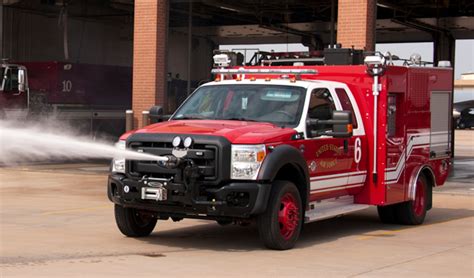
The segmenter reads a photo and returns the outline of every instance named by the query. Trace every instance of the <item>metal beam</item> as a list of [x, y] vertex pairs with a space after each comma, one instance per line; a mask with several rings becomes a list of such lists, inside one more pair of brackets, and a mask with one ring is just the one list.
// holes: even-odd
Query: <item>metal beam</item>
[[279, 24], [260, 24], [259, 27], [275, 31], [279, 31], [279, 32], [291, 34], [299, 36], [310, 36], [313, 34], [308, 32], [302, 31], [295, 29]]
[[450, 33], [450, 30], [437, 26], [426, 23], [413, 19], [391, 19], [392, 22], [419, 30], [434, 34], [437, 33]]
[[408, 10], [408, 8], [407, 7], [399, 6], [390, 2], [382, 0], [377, 0], [376, 3], [377, 6], [383, 8], [389, 9], [395, 11], [403, 13], [403, 14], [418, 17], [422, 17], [424, 16], [418, 13], [414, 13], [413, 10]]

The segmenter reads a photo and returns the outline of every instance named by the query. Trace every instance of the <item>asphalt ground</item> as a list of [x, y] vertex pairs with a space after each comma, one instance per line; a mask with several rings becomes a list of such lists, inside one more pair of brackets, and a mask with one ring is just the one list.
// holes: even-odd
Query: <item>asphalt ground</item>
[[255, 225], [244, 227], [233, 225], [223, 227], [213, 222], [198, 220], [184, 220], [180, 222], [160, 221], [151, 237], [136, 239], [123, 237], [116, 227], [113, 214], [113, 206], [106, 197], [106, 178], [108, 166], [104, 164], [58, 164], [28, 165], [0, 168], [0, 277], [120, 277], [124, 276], [173, 277], [214, 277], [218, 276], [247, 277], [397, 277], [404, 276], [427, 277], [474, 277], [474, 131], [458, 131], [456, 135], [456, 157], [452, 174], [445, 185], [436, 189], [434, 196], [434, 208], [428, 213], [425, 223], [420, 226], [383, 225], [378, 219], [375, 207], [355, 213], [306, 225], [295, 248], [284, 252], [267, 250], [260, 243]]

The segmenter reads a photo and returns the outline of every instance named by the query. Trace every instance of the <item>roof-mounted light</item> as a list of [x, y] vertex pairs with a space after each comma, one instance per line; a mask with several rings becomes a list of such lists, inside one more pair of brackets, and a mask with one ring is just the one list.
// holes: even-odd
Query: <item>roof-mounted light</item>
[[415, 65], [421, 65], [422, 63], [422, 59], [421, 55], [417, 53], [413, 53], [410, 57], [409, 59], [412, 64]]
[[380, 66], [384, 64], [384, 59], [382, 56], [376, 55], [372, 55], [374, 56], [366, 56], [364, 60], [364, 64], [367, 66], [373, 67], [376, 66]]
[[378, 52], [376, 55], [366, 56], [364, 59], [364, 64], [366, 65], [367, 69], [367, 73], [372, 76], [379, 76], [384, 74], [386, 66], [386, 62], [385, 58], [382, 54]]
[[451, 62], [447, 60], [442, 60], [438, 62], [438, 67], [450, 68], [451, 66]]
[[229, 56], [226, 54], [217, 54], [213, 56], [214, 64], [214, 66], [219, 67], [227, 67], [231, 64], [231, 60]]

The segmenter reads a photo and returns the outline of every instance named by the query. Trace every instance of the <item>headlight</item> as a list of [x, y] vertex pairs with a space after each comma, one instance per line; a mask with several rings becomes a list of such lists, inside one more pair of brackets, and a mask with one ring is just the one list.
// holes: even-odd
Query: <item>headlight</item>
[[259, 171], [262, 163], [266, 155], [266, 150], [265, 145], [232, 145], [231, 172], [231, 179], [252, 180], [256, 180]]
[[[125, 173], [125, 158], [117, 157], [112, 160], [112, 172], [121, 173]], [[119, 140], [115, 145], [115, 147], [119, 149], [124, 150], [126, 149], [126, 141], [124, 140]]]

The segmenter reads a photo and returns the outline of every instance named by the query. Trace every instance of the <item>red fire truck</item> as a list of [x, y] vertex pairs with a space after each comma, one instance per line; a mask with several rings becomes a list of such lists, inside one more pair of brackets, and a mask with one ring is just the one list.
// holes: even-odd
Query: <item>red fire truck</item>
[[[120, 139], [116, 146], [160, 156], [160, 161], [135, 161], [116, 158], [112, 163], [112, 170], [108, 182], [108, 197], [115, 205], [115, 216], [118, 227], [123, 234], [133, 237], [146, 236], [152, 232], [158, 220], [192, 218], [215, 220], [221, 224], [256, 221], [261, 239], [269, 249], [289, 249], [295, 245], [303, 224], [352, 212], [376, 205], [382, 222], [414, 225], [421, 224], [432, 207], [432, 191], [434, 187], [443, 185], [449, 173], [451, 162], [452, 67], [425, 67], [415, 63], [403, 66], [393, 66], [384, 55], [366, 56], [362, 65], [302, 65], [301, 61], [293, 65], [228, 67], [230, 62], [226, 54], [216, 55], [215, 81], [202, 85], [179, 107], [169, 120], [126, 133]], [[155, 107], [151, 112], [161, 111]]]
[[130, 67], [111, 66], [57, 62], [46, 62], [10, 63], [3, 61], [1, 68], [0, 107], [0, 118], [13, 119], [13, 120], [43, 117], [53, 118], [59, 121], [67, 121], [81, 131], [95, 136], [99, 133], [112, 134], [125, 131], [124, 110], [131, 108], [131, 82], [132, 76]]

